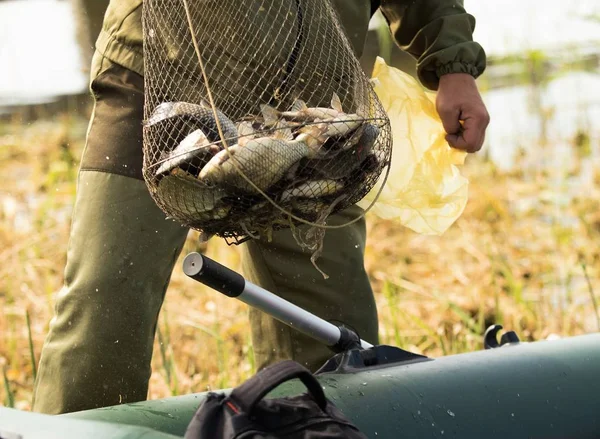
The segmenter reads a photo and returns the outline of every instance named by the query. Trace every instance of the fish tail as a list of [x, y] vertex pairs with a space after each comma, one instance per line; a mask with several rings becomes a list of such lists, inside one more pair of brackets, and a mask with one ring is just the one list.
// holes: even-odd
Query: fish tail
[[261, 104], [261, 110], [263, 117], [265, 125], [269, 126], [276, 125], [280, 118], [280, 113], [277, 109], [267, 104]]
[[144, 123], [145, 126], [151, 126], [166, 119], [172, 116], [176, 107], [176, 103], [170, 102], [165, 102], [160, 104], [154, 109], [152, 113], [149, 117]]
[[305, 110], [309, 109], [308, 108], [307, 104], [302, 100], [300, 99], [296, 99], [292, 105], [290, 112], [297, 112]]
[[334, 92], [332, 96], [331, 104], [332, 108], [340, 113], [343, 113], [343, 109], [342, 106], [341, 101], [338, 95]]

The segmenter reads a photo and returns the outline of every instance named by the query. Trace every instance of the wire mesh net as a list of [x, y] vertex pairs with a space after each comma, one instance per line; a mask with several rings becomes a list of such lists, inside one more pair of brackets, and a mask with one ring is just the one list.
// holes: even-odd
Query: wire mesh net
[[144, 178], [156, 203], [168, 215], [182, 224], [211, 236], [216, 235], [234, 243], [270, 234], [274, 230], [306, 224], [323, 225], [327, 216], [355, 204], [371, 190], [391, 159], [391, 135], [389, 121], [357, 59], [330, 3], [322, 0], [144, 0], [143, 8], [145, 94], [144, 127]]

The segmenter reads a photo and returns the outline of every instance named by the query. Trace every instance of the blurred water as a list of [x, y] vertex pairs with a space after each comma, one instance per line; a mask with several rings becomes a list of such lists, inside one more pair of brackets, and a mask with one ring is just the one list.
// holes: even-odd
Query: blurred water
[[[550, 50], [560, 45], [585, 43], [593, 41], [600, 43], [600, 0], [577, 0], [568, 2], [564, 0], [464, 0], [465, 8], [476, 17], [477, 22], [473, 38], [481, 43], [487, 53], [497, 56], [520, 52], [529, 49], [537, 49]], [[589, 18], [596, 15], [596, 20]]]
[[[519, 148], [529, 149], [537, 146], [542, 136], [543, 118], [548, 142], [546, 157], [541, 159], [566, 164], [572, 155], [571, 139], [581, 131], [590, 135], [591, 148], [596, 154], [600, 148], [600, 128], [591, 121], [600, 120], [600, 72], [573, 72], [559, 77], [547, 85], [541, 93], [541, 108], [531, 107], [532, 90], [528, 85], [494, 90], [485, 93], [484, 98], [492, 119], [487, 134], [486, 146], [493, 161], [503, 168], [511, 167]], [[488, 54], [495, 56], [514, 54], [534, 49], [550, 53], [559, 48], [567, 46], [591, 48], [597, 55], [600, 45], [600, 0], [583, 0], [568, 2], [561, 0], [465, 0], [465, 8], [478, 19], [473, 38], [481, 43]]]
[[544, 118], [547, 141], [546, 150], [553, 154], [539, 159], [548, 162], [559, 157], [561, 161], [569, 159], [562, 156], [573, 152], [572, 141], [579, 132], [587, 133], [590, 137], [591, 147], [596, 155], [600, 149], [600, 128], [596, 121], [600, 120], [600, 75], [592, 73], [574, 72], [558, 78], [548, 84], [541, 95], [542, 113], [531, 107], [530, 98], [532, 91], [531, 86], [521, 86], [489, 91], [483, 96], [491, 116], [491, 121], [486, 134], [486, 141], [491, 159], [503, 169], [511, 167], [519, 148], [530, 149], [540, 146]]
[[[0, 0], [0, 111], [3, 106], [49, 102], [56, 97], [85, 91], [87, 84], [78, 47], [75, 41], [75, 30], [70, 3], [64, 0]], [[539, 48], [547, 51], [568, 43], [600, 46], [600, 21], [586, 18], [591, 15], [600, 16], [600, 0], [579, 0], [573, 3], [560, 0], [465, 0], [466, 8], [477, 17], [475, 36], [490, 56], [521, 52], [525, 49]], [[593, 148], [597, 149], [600, 139], [599, 128], [590, 121], [600, 120], [600, 75], [592, 73], [570, 73], [550, 83], [542, 96], [542, 106], [547, 115], [547, 135], [558, 143], [567, 143], [581, 128], [590, 134]], [[487, 137], [486, 146], [492, 159], [503, 167], [509, 167], [519, 146], [526, 147], [539, 141], [542, 127], [539, 111], [529, 106], [531, 91], [526, 87], [512, 87], [486, 92], [484, 97], [492, 118]]]
[[57, 96], [68, 95], [85, 91], [87, 79], [82, 72], [82, 64], [79, 49], [75, 41], [75, 28], [70, 4], [66, 1], [48, 0], [10, 0], [0, 2], [0, 106], [42, 103], [54, 100]]

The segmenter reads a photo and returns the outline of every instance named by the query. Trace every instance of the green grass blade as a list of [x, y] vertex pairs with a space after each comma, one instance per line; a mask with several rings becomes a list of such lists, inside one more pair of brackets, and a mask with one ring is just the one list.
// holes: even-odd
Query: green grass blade
[[10, 383], [8, 379], [6, 371], [6, 367], [3, 367], [3, 376], [5, 392], [6, 396], [5, 397], [5, 406], [10, 408], [14, 408], [15, 406], [15, 401], [14, 394], [10, 386]]
[[29, 310], [26, 310], [26, 322], [28, 333], [28, 338], [30, 357], [32, 368], [33, 379], [35, 382], [37, 375], [37, 363], [35, 355], [31, 327], [31, 322], [29, 312]]
[[588, 289], [594, 309], [595, 313], [598, 330], [600, 331], [600, 315], [597, 300], [595, 296], [595, 293], [588, 274], [585, 262], [582, 261], [581, 264], [584, 274], [588, 287]]

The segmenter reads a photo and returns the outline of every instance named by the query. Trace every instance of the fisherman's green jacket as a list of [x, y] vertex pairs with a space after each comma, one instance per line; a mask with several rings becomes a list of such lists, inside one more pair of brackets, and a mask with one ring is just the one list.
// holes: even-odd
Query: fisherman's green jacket
[[[476, 78], [483, 73], [486, 63], [486, 56], [484, 50], [478, 43], [473, 41], [475, 18], [466, 12], [462, 0], [330, 0], [339, 15], [342, 25], [357, 56], [361, 55], [372, 14], [380, 8], [388, 23], [395, 41], [399, 47], [417, 59], [417, 73], [422, 84], [432, 90], [437, 90], [440, 75], [451, 73], [469, 73]], [[105, 16], [103, 27], [97, 41], [96, 48], [104, 56], [110, 60], [143, 75], [144, 65], [143, 59], [142, 0], [111, 0]]]

